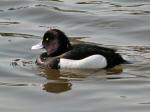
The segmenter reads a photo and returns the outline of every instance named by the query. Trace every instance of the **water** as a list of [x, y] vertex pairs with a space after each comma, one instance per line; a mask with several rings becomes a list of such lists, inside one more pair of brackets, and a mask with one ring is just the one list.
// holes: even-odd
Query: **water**
[[[102, 1], [78, 0], [75, 1], [71, 0], [0, 0], [0, 77], [0, 110], [3, 112], [38, 112], [42, 111], [47, 112], [53, 111], [54, 112], [110, 112], [149, 112], [150, 106], [150, 69], [150, 43], [150, 0], [100, 0]], [[63, 30], [70, 38], [74, 42], [88, 42], [117, 49], [126, 59], [130, 60], [134, 64], [122, 66], [123, 70], [108, 71], [104, 70], [52, 70], [40, 69], [34, 62], [36, 58], [42, 51], [31, 51], [30, 47], [41, 40], [44, 32], [51, 27], [57, 28]]]

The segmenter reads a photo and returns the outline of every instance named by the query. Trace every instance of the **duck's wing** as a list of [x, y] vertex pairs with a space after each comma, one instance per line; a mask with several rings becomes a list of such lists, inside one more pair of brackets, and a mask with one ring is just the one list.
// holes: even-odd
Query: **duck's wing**
[[115, 50], [113, 49], [103, 47], [95, 46], [97, 45], [82, 44], [76, 44], [78, 45], [74, 45], [73, 47], [74, 48], [65, 53], [60, 56], [62, 58], [77, 60], [85, 58], [89, 56], [97, 54], [102, 55], [106, 57], [109, 55], [115, 54]]
[[100, 46], [91, 44], [77, 44], [72, 46], [74, 47], [72, 48], [79, 49], [93, 49], [106, 52], [116, 52], [116, 49], [105, 47]]

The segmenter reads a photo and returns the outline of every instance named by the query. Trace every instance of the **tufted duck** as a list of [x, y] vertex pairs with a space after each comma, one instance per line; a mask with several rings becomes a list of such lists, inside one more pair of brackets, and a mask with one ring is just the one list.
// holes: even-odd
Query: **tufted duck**
[[43, 48], [47, 51], [46, 52], [41, 54], [37, 59], [37, 64], [44, 66], [46, 66], [53, 69], [68, 68], [89, 69], [102, 68], [111, 68], [115, 66], [120, 64], [127, 63], [127, 61], [122, 58], [114, 49], [102, 47], [94, 45], [88, 44], [79, 44], [71, 45], [71, 44], [68, 38], [65, 34], [65, 33], [57, 29], [50, 29], [44, 34], [43, 39], [41, 42], [33, 46], [32, 45], [32, 49], [39, 49]]

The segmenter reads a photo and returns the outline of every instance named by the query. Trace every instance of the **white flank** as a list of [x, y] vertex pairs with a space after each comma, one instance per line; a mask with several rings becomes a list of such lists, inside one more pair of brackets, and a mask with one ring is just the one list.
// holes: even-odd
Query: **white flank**
[[90, 56], [86, 58], [79, 60], [64, 59], [60, 59], [60, 63], [59, 64], [60, 68], [70, 68], [85, 69], [92, 69], [101, 68], [105, 68], [107, 66], [107, 62], [105, 57], [101, 55], [94, 55]]

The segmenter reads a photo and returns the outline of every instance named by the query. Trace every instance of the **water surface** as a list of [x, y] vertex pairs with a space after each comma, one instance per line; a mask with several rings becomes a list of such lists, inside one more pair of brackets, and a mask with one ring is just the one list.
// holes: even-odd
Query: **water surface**
[[[98, 111], [113, 112], [119, 111], [124, 112], [149, 112], [150, 106], [150, 62], [150, 45], [149, 47], [150, 39], [150, 0], [100, 0], [95, 1], [89, 0], [10, 0], [0, 0], [0, 80], [0, 103], [1, 101], [0, 110], [3, 112], [32, 112], [34, 111], [39, 112], [41, 111], [48, 112], [52, 111], [57, 112], [100, 112]], [[44, 32], [51, 27], [61, 29], [69, 36], [73, 43], [86, 42], [117, 49], [119, 53], [132, 62], [133, 64], [122, 66], [123, 70], [110, 70], [112, 71], [100, 70], [50, 70], [42, 69], [35, 65], [35, 60], [38, 55], [43, 52], [43, 50], [37, 51], [31, 51], [31, 46], [40, 41]]]

